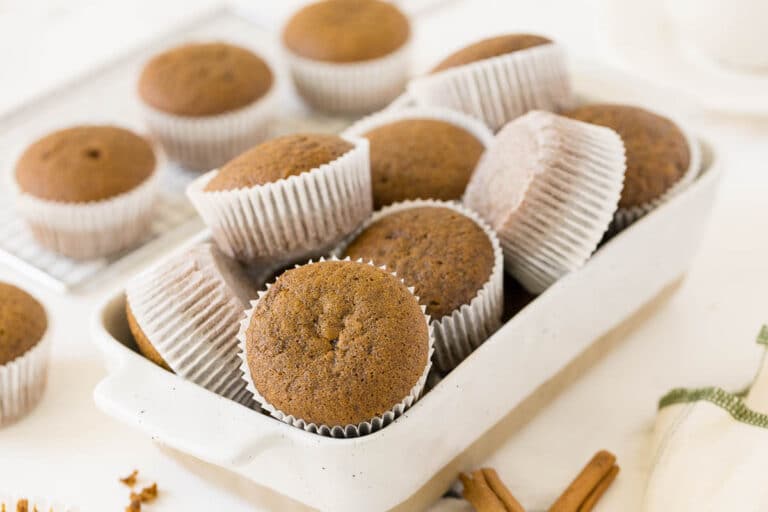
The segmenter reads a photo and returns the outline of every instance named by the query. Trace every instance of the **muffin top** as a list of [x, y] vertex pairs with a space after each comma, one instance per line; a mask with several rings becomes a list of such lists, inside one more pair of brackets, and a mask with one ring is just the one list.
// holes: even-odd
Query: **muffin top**
[[430, 119], [406, 119], [378, 127], [363, 135], [370, 140], [372, 189], [375, 209], [406, 199], [431, 198], [446, 200], [460, 199], [478, 161], [484, 150], [482, 142], [466, 130], [448, 122]]
[[408, 395], [423, 373], [428, 362], [429, 334], [425, 318], [415, 298], [401, 281], [382, 269], [366, 264], [348, 261], [326, 261], [296, 268], [282, 274], [257, 304], [246, 332], [246, 350], [248, 366], [256, 388], [267, 401], [285, 413], [317, 425], [342, 426], [368, 421], [390, 410]]
[[25, 150], [16, 165], [15, 174], [16, 181], [21, 191], [41, 199], [75, 203], [104, 200], [132, 190], [150, 177], [155, 170], [156, 160], [152, 147], [145, 139], [125, 129], [112, 126], [77, 126], [52, 133], [35, 142]]
[[394, 52], [406, 43], [410, 35], [410, 26], [407, 17], [391, 3], [378, 0], [324, 0], [307, 6], [298, 11], [289, 21], [284, 30], [283, 39], [285, 46], [296, 55], [313, 60], [341, 63], [363, 61], [383, 57]]
[[336, 135], [316, 134], [293, 134], [272, 139], [260, 144], [224, 165], [205, 187], [206, 191], [232, 190], [263, 185], [306, 172], [335, 160], [355, 147], [349, 142]]
[[415, 289], [416, 294], [427, 307], [427, 313], [434, 319], [438, 319], [469, 303], [489, 279], [494, 266], [494, 251], [490, 240], [480, 226], [471, 219], [454, 210], [443, 207], [424, 206], [406, 209], [384, 216], [366, 228], [346, 249], [346, 255], [354, 259], [372, 260], [376, 265], [385, 265]]
[[224, 43], [204, 43], [200, 44], [187, 44], [164, 52], [153, 57], [145, 66], [141, 74], [138, 85], [139, 95], [146, 104], [165, 113], [188, 117], [210, 116], [225, 113], [247, 106], [265, 95], [273, 85], [273, 74], [265, 61], [247, 49]]
[[619, 207], [624, 208], [643, 205], [659, 197], [673, 185], [680, 180], [687, 171], [690, 164], [690, 151], [687, 140], [682, 132], [671, 120], [643, 109], [625, 105], [595, 104], [581, 107], [564, 114], [574, 119], [611, 128], [621, 136], [626, 149], [626, 170], [624, 184]]
[[552, 43], [550, 39], [541, 36], [529, 34], [507, 34], [486, 39], [476, 42], [455, 52], [444, 59], [430, 71], [433, 73], [479, 61], [515, 52], [537, 46]]
[[40, 342], [47, 329], [47, 315], [41, 304], [34, 298], [26, 292], [10, 284], [0, 282], [0, 366], [8, 363], [23, 355]]

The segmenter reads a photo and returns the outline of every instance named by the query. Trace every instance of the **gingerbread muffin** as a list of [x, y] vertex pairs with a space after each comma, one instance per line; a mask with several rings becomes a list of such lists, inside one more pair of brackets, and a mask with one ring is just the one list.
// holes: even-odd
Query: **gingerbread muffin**
[[113, 126], [94, 126], [74, 127], [57, 131], [40, 139], [27, 148], [16, 164], [15, 175], [19, 209], [37, 239], [43, 246], [67, 256], [80, 259], [100, 257], [128, 248], [138, 242], [147, 233], [155, 197], [156, 159], [151, 145], [143, 138], [126, 129]]
[[371, 162], [371, 174], [374, 208], [379, 208], [396, 202], [410, 199], [431, 198], [446, 200], [456, 200], [460, 199], [474, 169], [491, 137], [490, 132], [482, 139], [467, 129], [466, 124], [439, 118], [418, 117], [418, 111], [399, 113], [400, 117], [386, 113], [381, 115], [392, 120], [383, 119], [379, 122], [370, 118], [360, 123], [372, 127], [360, 135], [370, 140]]
[[217, 170], [207, 173], [190, 184], [187, 194], [205, 222], [211, 229], [214, 239], [225, 253], [245, 263], [264, 265], [274, 268], [325, 253], [358, 226], [372, 212], [368, 140], [362, 139], [346, 139], [334, 135], [316, 134], [296, 134], [277, 138], [258, 145]]
[[497, 131], [506, 123], [530, 110], [541, 110], [558, 111], [569, 108], [572, 104], [572, 94], [565, 61], [564, 51], [560, 45], [545, 37], [531, 34], [505, 34], [476, 42], [457, 51], [442, 60], [428, 74], [412, 79], [407, 88], [419, 104], [445, 107], [461, 111], [483, 120], [493, 131]]
[[206, 185], [205, 191], [230, 190], [259, 186], [304, 173], [334, 161], [354, 148], [353, 143], [334, 135], [316, 134], [295, 134], [281, 137], [267, 141], [246, 152], [224, 165]]
[[47, 369], [49, 348], [46, 339], [48, 327], [47, 315], [42, 305], [28, 293], [13, 285], [0, 282], [0, 384], [0, 426], [10, 423], [29, 412], [39, 401], [44, 391], [47, 378]]
[[627, 105], [607, 104], [591, 104], [570, 111], [564, 114], [573, 119], [611, 128], [621, 136], [626, 150], [627, 165], [624, 186], [619, 204], [620, 216], [635, 210], [639, 216], [652, 207], [670, 191], [694, 178], [699, 166], [699, 159], [682, 130], [672, 120], [644, 109]]
[[283, 30], [283, 43], [287, 51], [294, 80], [298, 91], [309, 104], [321, 110], [344, 113], [363, 113], [377, 110], [387, 104], [401, 92], [407, 79], [409, 56], [410, 24], [406, 16], [393, 4], [380, 0], [324, 0], [304, 7], [292, 16]]
[[503, 55], [509, 54], [537, 46], [554, 43], [546, 37], [530, 34], [507, 34], [482, 40], [474, 43], [455, 52], [444, 59], [430, 71], [436, 73], [444, 70]]
[[248, 313], [240, 333], [245, 368], [251, 389], [263, 408], [279, 419], [310, 431], [337, 437], [347, 437], [369, 433], [389, 423], [415, 401], [423, 388], [430, 367], [431, 343], [427, 320], [417, 299], [401, 280], [384, 270], [366, 263], [347, 261], [323, 261], [302, 266], [282, 274]]
[[394, 212], [380, 218], [365, 228], [347, 247], [344, 255], [356, 260], [372, 261], [378, 265], [383, 265], [395, 272], [409, 284], [415, 287], [415, 291], [425, 305], [431, 318], [437, 320], [470, 302], [491, 276], [494, 263], [494, 253], [491, 241], [481, 227], [471, 219], [450, 208], [430, 206], [421, 206]]
[[354, 259], [361, 259], [385, 266], [404, 279], [407, 284], [415, 287], [415, 292], [425, 306], [435, 328], [436, 344], [436, 361], [440, 370], [449, 371], [478, 346], [499, 326], [503, 303], [503, 261], [499, 243], [495, 235], [477, 215], [456, 204], [437, 201], [412, 201], [396, 204], [377, 213], [344, 250], [344, 255]]
[[222, 42], [184, 44], [154, 56], [143, 68], [138, 83], [138, 94], [145, 108], [145, 116], [149, 129], [159, 140], [171, 158], [194, 170], [208, 170], [221, 164], [251, 146], [266, 138], [269, 123], [275, 111], [275, 77], [270, 67], [264, 59], [247, 49]]
[[256, 297], [255, 286], [242, 268], [224, 255], [213, 244], [200, 244], [149, 270], [129, 282], [126, 288], [126, 312], [130, 329], [141, 353], [148, 359], [162, 367], [213, 392], [250, 406], [253, 397], [245, 388], [237, 352], [237, 335], [242, 314], [251, 299]]
[[578, 121], [547, 112], [535, 111], [524, 115], [507, 125], [499, 132], [470, 180], [464, 198], [465, 204], [484, 218], [498, 234], [503, 248], [506, 268], [531, 293], [541, 293], [561, 277], [583, 265], [594, 251], [607, 230], [616, 211], [623, 183], [625, 167], [624, 146], [618, 134], [610, 129]]

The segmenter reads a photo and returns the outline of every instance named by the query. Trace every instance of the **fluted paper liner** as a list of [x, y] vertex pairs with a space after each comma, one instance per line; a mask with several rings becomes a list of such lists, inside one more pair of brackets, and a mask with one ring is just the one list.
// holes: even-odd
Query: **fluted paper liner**
[[36, 345], [14, 360], [0, 366], [0, 427], [10, 424], [26, 415], [38, 404], [44, 393], [47, 382], [48, 366], [51, 342], [50, 337], [51, 326], [49, 325], [47, 330], [43, 337]]
[[615, 214], [610, 229], [610, 233], [616, 233], [626, 228], [643, 216], [675, 196], [689, 186], [696, 178], [701, 170], [702, 162], [701, 146], [698, 140], [681, 124], [675, 121], [675, 123], [681, 130], [688, 144], [690, 155], [689, 167], [683, 176], [674, 184], [661, 195], [657, 198], [642, 205], [629, 208], [619, 208]]
[[219, 171], [214, 170], [198, 178], [188, 186], [187, 195], [209, 228], [220, 249], [228, 255], [246, 263], [277, 265], [324, 254], [358, 226], [372, 212], [372, 200], [368, 141], [364, 139], [348, 139], [355, 147], [332, 162], [303, 173], [260, 186], [222, 191], [205, 191], [205, 186]]
[[150, 269], [133, 281], [126, 289], [127, 300], [136, 321], [153, 346], [176, 374], [213, 392], [247, 406], [253, 406], [253, 397], [245, 387], [240, 367], [237, 336], [239, 323], [243, 309], [256, 294], [235, 262], [229, 261], [211, 244], [202, 244], [171, 259], [157, 267]]
[[7, 512], [18, 512], [17, 504], [25, 499], [28, 505], [27, 512], [78, 512], [77, 508], [63, 503], [59, 501], [35, 496], [31, 497], [18, 495], [12, 495], [0, 494], [0, 511]]
[[555, 42], [538, 46], [444, 70], [412, 79], [408, 85], [408, 92], [412, 94], [418, 103], [424, 105], [438, 105], [461, 111], [483, 120], [495, 132], [511, 120], [531, 110], [561, 111], [570, 108], [574, 100], [565, 60], [565, 52], [562, 46]]
[[489, 238], [494, 253], [494, 264], [488, 279], [469, 303], [465, 304], [442, 318], [432, 318], [431, 323], [434, 330], [435, 342], [435, 354], [434, 361], [438, 370], [444, 374], [456, 367], [500, 327], [504, 304], [503, 285], [504, 260], [499, 240], [496, 234], [478, 214], [456, 202], [418, 199], [394, 203], [374, 213], [357, 231], [334, 250], [334, 256], [342, 257], [347, 246], [368, 227], [388, 215], [405, 210], [422, 207], [448, 208], [459, 213], [475, 222]]
[[82, 260], [103, 257], [135, 246], [148, 235], [157, 196], [159, 169], [157, 165], [155, 170], [149, 178], [128, 192], [103, 200], [80, 203], [59, 202], [37, 198], [20, 190], [17, 183], [13, 181], [17, 211], [26, 222], [38, 242], [45, 247], [70, 258]]
[[189, 170], [206, 171], [218, 167], [269, 137], [271, 123], [277, 115], [279, 104], [277, 84], [273, 83], [271, 88], [265, 95], [246, 107], [219, 115], [188, 117], [175, 115], [163, 112], [141, 103], [143, 117], [148, 130], [161, 145], [170, 158]]
[[411, 48], [409, 41], [396, 51], [383, 57], [359, 62], [341, 63], [327, 62], [307, 59], [286, 50], [286, 56], [296, 88], [305, 101], [315, 108], [324, 112], [343, 114], [363, 114], [382, 109], [404, 91], [409, 75]]
[[[504, 254], [507, 271], [514, 275], [527, 290], [533, 293], [541, 293], [561, 277], [582, 266], [594, 251], [613, 218], [622, 189], [625, 169], [625, 148], [619, 135], [611, 129], [568, 119], [548, 112], [532, 112], [509, 124], [498, 135], [493, 147], [486, 152], [468, 186], [464, 201], [469, 207], [479, 212], [497, 231]], [[503, 186], [511, 187], [509, 194], [516, 190], [520, 195], [518, 202], [510, 208], [502, 211], [489, 195], [507, 193]], [[514, 144], [519, 152], [523, 144], [531, 144], [535, 147], [527, 161], [509, 161], [515, 157], [509, 150]]]
[[471, 134], [482, 143], [485, 148], [489, 146], [493, 139], [493, 133], [480, 120], [457, 111], [441, 107], [407, 106], [407, 99], [403, 99], [402, 107], [391, 107], [361, 119], [344, 131], [344, 136], [355, 137], [362, 137], [367, 133], [379, 127], [403, 120], [416, 119], [427, 119], [441, 121], [451, 124], [460, 128]]
[[[385, 413], [370, 420], [353, 425], [317, 425], [285, 413], [271, 404], [258, 392], [252, 378], [248, 364], [246, 352], [246, 335], [254, 311], [259, 302], [266, 294], [274, 283], [267, 284], [265, 290], [259, 291], [259, 299], [251, 301], [251, 308], [245, 311], [244, 316], [240, 323], [240, 329], [238, 334], [241, 369], [248, 389], [252, 392], [255, 399], [261, 406], [263, 410], [269, 413], [274, 418], [311, 433], [338, 438], [358, 437], [372, 433], [383, 428], [400, 416], [419, 399], [424, 389], [432, 364], [432, 358], [434, 351], [434, 334], [425, 306], [419, 304], [424, 315], [429, 335], [427, 361], [424, 371], [412, 388], [409, 394]], [[415, 295], [413, 286], [407, 288], [419, 303], [419, 298]], [[380, 266], [382, 270], [390, 273], [401, 281], [396, 274]], [[372, 262], [356, 261], [360, 263], [375, 266]], [[305, 265], [311, 265], [318, 263], [311, 261]], [[317, 262], [325, 262], [326, 258], [322, 258]], [[349, 257], [342, 261], [351, 261]], [[331, 261], [339, 260], [334, 257]]]

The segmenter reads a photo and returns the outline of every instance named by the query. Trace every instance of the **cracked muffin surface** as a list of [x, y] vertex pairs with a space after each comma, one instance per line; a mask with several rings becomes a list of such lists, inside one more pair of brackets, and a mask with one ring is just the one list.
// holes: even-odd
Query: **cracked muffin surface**
[[408, 395], [423, 373], [428, 361], [429, 337], [426, 319], [415, 297], [400, 280], [388, 272], [368, 264], [350, 261], [325, 261], [296, 268], [283, 273], [257, 303], [246, 331], [246, 358], [254, 386], [266, 400], [284, 413], [317, 425], [342, 426], [368, 421], [390, 410]]
[[494, 263], [493, 247], [489, 238], [480, 226], [471, 219], [450, 208], [426, 206], [406, 209], [389, 214], [373, 223], [355, 238], [346, 249], [346, 255], [354, 259], [372, 260], [376, 265], [385, 265], [404, 279], [407, 284], [415, 287], [416, 294], [427, 307], [427, 313], [434, 319], [439, 319], [471, 301], [490, 278]]

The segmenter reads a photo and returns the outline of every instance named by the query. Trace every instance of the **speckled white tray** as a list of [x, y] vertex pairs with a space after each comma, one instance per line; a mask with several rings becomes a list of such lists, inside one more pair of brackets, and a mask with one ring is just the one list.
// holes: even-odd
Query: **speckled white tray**
[[137, 353], [127, 326], [123, 291], [111, 296], [96, 314], [92, 324], [93, 337], [105, 356], [110, 373], [93, 392], [98, 406], [108, 414], [145, 432], [150, 437], [185, 453], [240, 474], [254, 482], [324, 511], [383, 511], [409, 500], [407, 510], [422, 510], [448, 489], [458, 472], [478, 463], [464, 456], [466, 450], [601, 337], [620, 324], [681, 277], [689, 267], [707, 224], [720, 176], [709, 146], [704, 146], [704, 172], [690, 187], [606, 243], [582, 268], [563, 278], [523, 309], [401, 417], [380, 431], [355, 439], [335, 439], [308, 433], [225, 399], [159, 368]]

